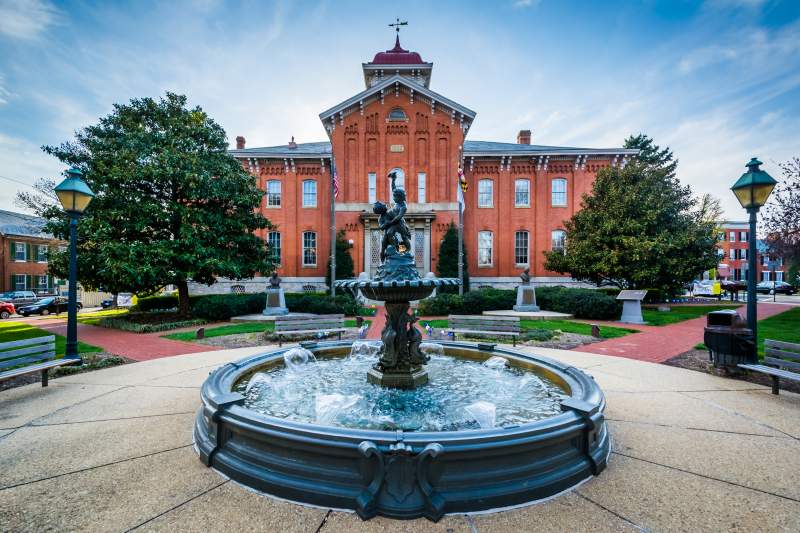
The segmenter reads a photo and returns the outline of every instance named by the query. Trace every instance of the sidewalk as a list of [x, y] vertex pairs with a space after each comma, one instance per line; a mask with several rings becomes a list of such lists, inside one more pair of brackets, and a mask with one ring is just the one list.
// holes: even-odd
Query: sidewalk
[[[657, 363], [661, 363], [673, 357], [690, 350], [699, 343], [703, 342], [704, 328], [706, 324], [706, 317], [700, 317], [695, 319], [660, 327], [635, 325], [610, 322], [605, 324], [620, 327], [627, 327], [640, 330], [641, 332], [588, 345], [580, 346], [574, 349], [576, 351], [621, 357]], [[758, 318], [763, 319], [787, 311], [787, 306], [783, 304], [758, 303]], [[744, 318], [746, 315], [746, 305], [737, 310]]]
[[[78, 339], [83, 342], [101, 347], [104, 351], [137, 361], [142, 361], [185, 354], [218, 350], [218, 347], [208, 346], [201, 344], [165, 339], [159, 336], [172, 332], [146, 333], [142, 334], [87, 325], [78, 323]], [[39, 328], [57, 334], [66, 336], [66, 321], [42, 321], [35, 324]]]

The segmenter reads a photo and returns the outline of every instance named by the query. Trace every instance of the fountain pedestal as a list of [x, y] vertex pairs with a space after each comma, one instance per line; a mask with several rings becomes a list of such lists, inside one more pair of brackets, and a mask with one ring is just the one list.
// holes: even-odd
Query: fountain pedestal
[[395, 302], [386, 302], [387, 320], [381, 334], [382, 345], [379, 362], [372, 368], [368, 372], [367, 378], [370, 383], [390, 388], [413, 389], [428, 382], [428, 374], [424, 364], [428, 359], [421, 351], [419, 347], [422, 341], [421, 332], [413, 325], [418, 319], [409, 313], [410, 305], [408, 301]]

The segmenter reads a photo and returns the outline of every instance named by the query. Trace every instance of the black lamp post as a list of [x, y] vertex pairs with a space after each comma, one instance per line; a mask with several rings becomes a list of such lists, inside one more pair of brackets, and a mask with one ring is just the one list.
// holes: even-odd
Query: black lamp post
[[67, 178], [55, 187], [55, 191], [64, 209], [70, 217], [70, 241], [68, 307], [67, 335], [65, 357], [81, 363], [81, 359], [78, 353], [77, 326], [77, 221], [95, 195], [82, 179], [83, 173], [78, 169], [74, 167], [67, 171]]
[[[756, 230], [757, 212], [766, 202], [777, 182], [767, 173], [759, 168], [762, 163], [754, 156], [746, 166], [749, 170], [740, 177], [731, 189], [734, 193], [742, 206], [746, 209], [749, 215], [748, 256], [747, 298], [747, 315], [748, 327], [752, 332], [755, 344], [757, 347], [757, 304], [756, 281]], [[752, 359], [753, 364], [757, 361], [757, 353], [753, 352]]]

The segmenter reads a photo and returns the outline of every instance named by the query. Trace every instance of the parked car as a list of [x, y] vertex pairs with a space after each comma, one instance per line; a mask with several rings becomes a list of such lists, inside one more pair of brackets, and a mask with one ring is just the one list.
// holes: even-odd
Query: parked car
[[32, 291], [10, 291], [0, 294], [0, 301], [4, 301], [12, 303], [17, 307], [23, 305], [35, 303], [40, 298]]
[[783, 294], [792, 295], [797, 292], [797, 288], [787, 282], [781, 281], [763, 281], [758, 284], [756, 288], [757, 292], [769, 294], [774, 290], [776, 294]]
[[102, 309], [106, 309], [110, 308], [113, 304], [113, 298], [108, 298], [101, 301], [101, 307]]
[[[55, 312], [56, 314], [68, 311], [68, 299], [63, 297], [48, 297], [31, 304], [21, 307], [17, 310], [19, 314], [26, 317], [32, 314], [48, 315]], [[77, 302], [77, 309], [79, 310], [83, 308], [81, 302]]]
[[0, 319], [7, 319], [16, 312], [15, 307], [12, 303], [8, 302], [0, 302]]

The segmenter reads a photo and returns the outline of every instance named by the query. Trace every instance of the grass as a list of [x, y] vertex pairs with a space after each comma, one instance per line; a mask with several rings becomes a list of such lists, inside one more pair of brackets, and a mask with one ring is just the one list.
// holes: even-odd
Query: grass
[[[520, 324], [523, 331], [541, 329], [586, 335], [591, 335], [591, 325], [585, 323], [566, 320], [521, 320]], [[601, 338], [615, 338], [624, 336], [639, 331], [634, 329], [622, 328], [607, 326], [600, 326]], [[428, 323], [434, 328], [442, 329], [448, 327], [448, 321], [444, 319], [435, 319], [433, 320], [421, 320], [420, 323]]]
[[764, 339], [768, 339], [786, 342], [796, 343], [800, 343], [800, 307], [795, 307], [776, 315], [758, 321], [758, 352], [759, 356], [764, 356]]
[[736, 305], [698, 305], [670, 306], [671, 311], [667, 312], [661, 312], [656, 309], [646, 308], [642, 310], [642, 314], [645, 321], [648, 325], [657, 326], [663, 326], [697, 318], [705, 315], [712, 311], [728, 309], [735, 309], [741, 306], [741, 304]]
[[107, 309], [109, 310], [95, 311], [96, 312], [79, 313], [77, 319], [79, 323], [90, 325], [96, 325], [102, 318], [111, 317], [120, 317], [121, 315], [125, 315], [130, 311], [127, 309]]
[[[54, 335], [50, 332], [24, 323], [9, 321], [0, 322], [0, 342], [8, 342], [45, 336]], [[64, 357], [65, 352], [66, 337], [60, 335], [56, 335], [56, 358]], [[102, 352], [102, 348], [78, 341], [78, 352], [82, 354], [87, 353]]]
[[[245, 322], [214, 327], [205, 329], [205, 337], [207, 338], [238, 334], [253, 333], [262, 333], [274, 330], [274, 322]], [[183, 341], [192, 341], [196, 340], [196, 330], [193, 331], [179, 332], [161, 336], [168, 339]], [[345, 327], [356, 327], [356, 321], [353, 319], [345, 319]], [[371, 321], [365, 320], [366, 324]]]

